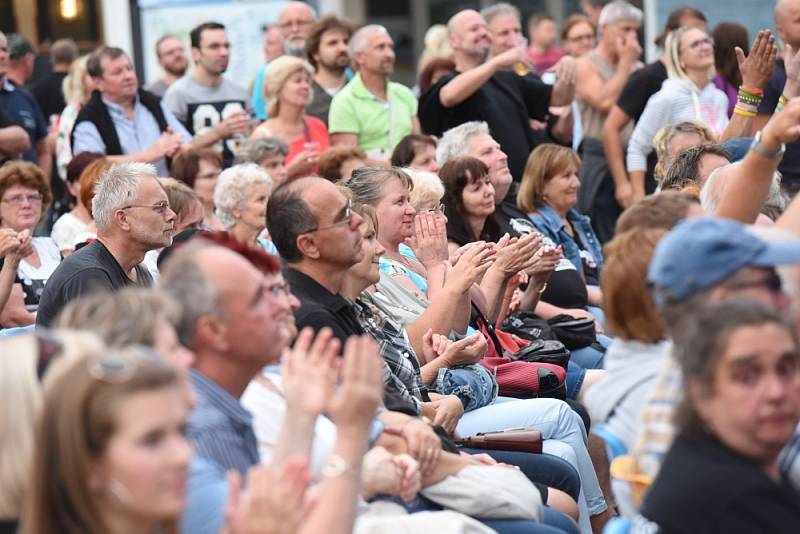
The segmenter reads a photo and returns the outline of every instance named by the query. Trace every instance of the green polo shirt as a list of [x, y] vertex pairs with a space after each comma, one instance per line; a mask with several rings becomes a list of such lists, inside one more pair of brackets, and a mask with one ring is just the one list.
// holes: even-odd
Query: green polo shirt
[[[333, 97], [329, 113], [329, 133], [352, 133], [358, 136], [358, 146], [365, 150], [389, 148], [393, 149], [401, 139], [412, 132], [412, 118], [417, 115], [418, 102], [411, 90], [402, 84], [389, 81], [387, 87], [388, 102], [375, 97], [365, 86], [358, 73], [348, 84]], [[391, 140], [389, 135], [390, 116], [393, 121]]]

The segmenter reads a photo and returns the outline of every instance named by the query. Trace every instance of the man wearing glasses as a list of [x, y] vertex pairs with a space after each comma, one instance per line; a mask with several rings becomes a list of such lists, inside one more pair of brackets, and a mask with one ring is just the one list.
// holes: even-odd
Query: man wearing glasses
[[63, 307], [74, 298], [98, 290], [115, 291], [129, 285], [151, 286], [153, 281], [146, 267], [140, 264], [149, 250], [171, 245], [176, 216], [170, 207], [166, 193], [158, 181], [155, 167], [149, 164], [134, 162], [114, 164], [96, 185], [92, 211], [97, 230], [97, 239], [65, 259], [50, 277], [41, 298], [36, 322], [37, 326], [49, 326]]
[[343, 342], [350, 336], [363, 334], [351, 303], [339, 294], [345, 272], [363, 258], [360, 227], [363, 218], [351, 210], [350, 201], [329, 181], [316, 177], [307, 177], [287, 183], [273, 192], [267, 210], [267, 224], [272, 240], [286, 264], [285, 277], [302, 306], [294, 312], [298, 330], [310, 325], [316, 332], [324, 327], [331, 328], [335, 336]]
[[180, 79], [170, 86], [164, 97], [165, 104], [195, 137], [193, 147], [216, 145], [222, 148], [225, 167], [232, 165], [236, 139], [249, 135], [250, 126], [249, 113], [246, 108], [249, 98], [247, 90], [223, 76], [228, 67], [230, 56], [230, 45], [224, 25], [214, 22], [206, 22], [194, 28], [190, 33], [191, 53], [194, 66], [191, 74]]

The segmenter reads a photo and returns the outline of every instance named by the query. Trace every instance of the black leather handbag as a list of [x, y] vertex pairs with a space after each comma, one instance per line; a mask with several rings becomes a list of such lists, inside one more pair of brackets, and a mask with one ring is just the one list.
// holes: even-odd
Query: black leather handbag
[[566, 370], [570, 359], [570, 353], [562, 342], [551, 340], [535, 340], [509, 357], [511, 360], [518, 361], [553, 364], [560, 366]]
[[550, 319], [548, 321], [556, 336], [569, 350], [575, 350], [589, 346], [596, 342], [595, 322], [592, 318], [580, 317], [576, 318], [565, 314], [561, 314]]

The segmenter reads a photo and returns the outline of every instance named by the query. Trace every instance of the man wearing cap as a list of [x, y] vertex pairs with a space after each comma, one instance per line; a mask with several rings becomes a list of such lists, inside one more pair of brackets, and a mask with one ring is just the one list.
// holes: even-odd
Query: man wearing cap
[[[750, 227], [734, 221], [714, 218], [696, 218], [679, 223], [657, 246], [649, 267], [648, 282], [652, 287], [653, 299], [664, 322], [671, 340], [678, 344], [692, 318], [692, 312], [705, 302], [721, 302], [733, 299], [747, 299], [781, 312], [787, 310], [789, 301], [775, 267], [781, 265], [800, 264], [800, 239], [768, 241], [758, 237]], [[672, 421], [673, 411], [683, 397], [683, 384], [679, 369], [672, 358], [668, 358], [656, 385], [640, 415], [641, 424], [636, 447], [632, 452], [639, 472], [650, 477], [656, 477], [664, 455], [671, 445], [675, 431]]]

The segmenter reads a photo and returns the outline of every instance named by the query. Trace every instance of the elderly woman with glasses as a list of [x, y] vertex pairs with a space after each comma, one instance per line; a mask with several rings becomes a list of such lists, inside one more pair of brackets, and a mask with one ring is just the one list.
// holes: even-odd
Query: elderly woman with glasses
[[266, 218], [267, 202], [272, 189], [272, 180], [264, 169], [253, 163], [232, 166], [221, 173], [214, 191], [215, 212], [224, 228], [239, 241], [262, 248], [267, 252], [277, 255], [277, 251], [271, 241], [262, 234], [266, 227]]
[[47, 177], [36, 165], [25, 162], [11, 162], [0, 168], [0, 231], [4, 237], [18, 239], [19, 245], [13, 253], [7, 254], [4, 260], [9, 262], [9, 269], [16, 263], [16, 281], [8, 301], [0, 314], [0, 325], [6, 327], [27, 326], [35, 321], [35, 313], [45, 284], [62, 259], [58, 246], [50, 237], [31, 237], [35, 228], [42, 220], [44, 214], [52, 199]]

